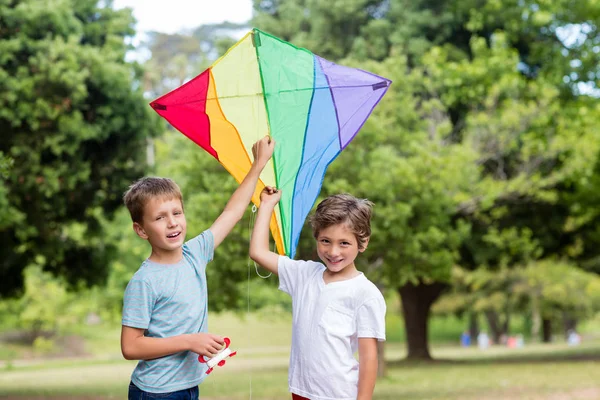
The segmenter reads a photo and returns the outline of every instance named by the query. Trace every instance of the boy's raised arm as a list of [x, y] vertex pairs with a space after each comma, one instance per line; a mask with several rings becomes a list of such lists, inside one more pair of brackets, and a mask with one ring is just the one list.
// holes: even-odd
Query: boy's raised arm
[[273, 153], [275, 142], [267, 136], [253, 144], [252, 150], [254, 157], [254, 161], [247, 175], [235, 191], [226, 205], [224, 210], [215, 221], [210, 228], [214, 239], [214, 248], [218, 247], [233, 228], [242, 218], [255, 190], [260, 174], [271, 157]]
[[264, 268], [275, 274], [278, 274], [278, 263], [279, 255], [269, 250], [269, 225], [274, 208], [281, 197], [281, 192], [271, 187], [266, 187], [261, 194], [261, 201], [251, 238], [250, 245], [250, 257], [256, 262]]

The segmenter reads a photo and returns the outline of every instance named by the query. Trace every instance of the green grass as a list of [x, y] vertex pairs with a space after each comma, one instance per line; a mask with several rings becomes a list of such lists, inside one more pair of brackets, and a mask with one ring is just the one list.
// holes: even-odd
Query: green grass
[[[527, 399], [538, 400], [550, 398], [569, 399], [600, 398], [600, 340], [590, 340], [577, 347], [570, 347], [560, 342], [553, 344], [528, 344], [520, 349], [493, 347], [485, 351], [474, 348], [463, 349], [441, 338], [452, 338], [461, 324], [457, 319], [433, 318], [431, 329], [444, 331], [432, 345], [432, 354], [437, 361], [426, 363], [416, 363], [403, 360], [406, 354], [405, 346], [389, 333], [403, 328], [394, 326], [402, 322], [393, 312], [388, 314], [388, 335], [390, 340], [386, 343], [387, 377], [378, 380], [374, 400], [423, 399], [476, 400]], [[119, 348], [120, 327], [94, 326], [81, 331], [85, 338], [88, 357], [72, 359], [16, 359], [0, 365], [0, 399], [124, 399], [130, 375], [136, 363], [123, 360]], [[237, 400], [248, 399], [252, 388], [252, 399], [275, 400], [290, 398], [287, 392], [287, 367], [291, 329], [290, 317], [268, 317], [251, 314], [242, 319], [233, 313], [211, 314], [210, 331], [228, 336], [232, 339], [232, 347], [239, 355], [229, 360], [226, 366], [215, 370], [201, 386], [201, 399], [206, 400]], [[0, 354], [18, 355], [24, 349], [0, 347]], [[550, 397], [550, 393], [558, 393], [557, 397]]]
[[[493, 348], [487, 351], [449, 347], [434, 348], [434, 353], [445, 360], [428, 363], [413, 363], [400, 360], [404, 351], [402, 345], [392, 344], [387, 347], [388, 368], [387, 377], [378, 381], [374, 398], [378, 400], [419, 399], [535, 399], [547, 399], [552, 394], [562, 394], [564, 398], [600, 398], [600, 371], [594, 358], [600, 360], [600, 342], [591, 342], [577, 348], [571, 348], [561, 345], [534, 345], [519, 349]], [[72, 398], [110, 398], [119, 399], [124, 398], [131, 371], [136, 363], [118, 360], [92, 361], [48, 361], [41, 365], [18, 366], [0, 373], [0, 394], [15, 399], [23, 399], [32, 397], [57, 399]], [[237, 400], [248, 399], [252, 388], [252, 399], [271, 400], [289, 398], [287, 391], [287, 356], [274, 356], [264, 347], [265, 352], [249, 359], [243, 351], [237, 358], [231, 359], [225, 367], [215, 370], [201, 386], [201, 399]]]

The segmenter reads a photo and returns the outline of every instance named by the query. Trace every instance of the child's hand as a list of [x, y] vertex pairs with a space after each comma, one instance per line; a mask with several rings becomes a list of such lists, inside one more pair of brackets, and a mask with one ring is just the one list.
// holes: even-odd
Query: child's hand
[[200, 355], [208, 357], [213, 357], [219, 353], [225, 343], [223, 337], [216, 335], [208, 333], [197, 333], [188, 335], [189, 343], [189, 350]]
[[281, 197], [281, 191], [273, 187], [267, 186], [262, 190], [260, 198], [261, 200], [261, 205], [273, 206], [279, 202]]
[[262, 169], [266, 164], [271, 157], [274, 151], [275, 141], [268, 136], [265, 137], [256, 142], [252, 147], [252, 151], [254, 159], [254, 164], [255, 164]]

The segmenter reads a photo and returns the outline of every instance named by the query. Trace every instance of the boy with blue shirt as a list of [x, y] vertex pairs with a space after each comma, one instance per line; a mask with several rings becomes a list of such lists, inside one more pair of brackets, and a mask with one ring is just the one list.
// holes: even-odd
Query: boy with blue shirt
[[129, 399], [151, 399], [155, 393], [162, 399], [198, 399], [198, 385], [205, 378], [206, 364], [198, 362], [198, 355], [213, 357], [220, 351], [224, 343], [223, 336], [207, 333], [207, 293], [205, 269], [208, 262], [212, 260], [214, 250], [225, 238], [242, 217], [252, 197], [261, 172], [273, 153], [274, 143], [268, 136], [253, 144], [254, 161], [247, 175], [231, 197], [224, 210], [210, 228], [191, 240], [185, 242], [186, 224], [181, 191], [171, 179], [150, 177], [141, 179], [134, 183], [124, 195], [124, 201], [131, 215], [135, 233], [150, 243], [151, 253], [131, 279], [125, 291], [122, 324], [121, 347], [124, 357], [129, 360], [140, 360], [133, 372], [129, 392]]

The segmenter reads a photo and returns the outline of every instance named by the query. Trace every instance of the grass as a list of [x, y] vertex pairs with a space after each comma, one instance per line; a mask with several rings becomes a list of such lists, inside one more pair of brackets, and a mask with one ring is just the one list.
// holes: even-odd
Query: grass
[[[378, 400], [422, 399], [546, 399], [557, 394], [565, 396], [555, 398], [600, 398], [600, 372], [596, 361], [577, 358], [584, 354], [600, 358], [600, 343], [588, 343], [583, 349], [563, 348], [559, 345], [534, 346], [518, 350], [495, 348], [485, 352], [474, 349], [440, 348], [433, 349], [446, 360], [429, 363], [411, 363], [397, 359], [403, 352], [400, 345], [391, 345], [387, 351], [390, 361], [386, 378], [378, 381], [374, 398]], [[92, 395], [97, 399], [124, 398], [129, 376], [136, 363], [112, 360], [89, 361], [55, 362], [13, 368], [0, 374], [0, 393], [15, 399], [36, 398], [75, 398]], [[233, 359], [224, 367], [213, 372], [201, 386], [201, 399], [239, 400], [248, 398], [252, 388], [252, 399], [276, 400], [289, 397], [287, 393], [287, 357], [275, 356], [267, 351], [263, 356], [247, 359], [241, 352], [238, 359]], [[543, 355], [544, 362], [540, 362], [539, 355]], [[454, 357], [452, 361], [447, 361], [448, 356]]]
[[[390, 341], [386, 344], [387, 376], [377, 382], [374, 400], [421, 399], [476, 399], [489, 400], [512, 399], [577, 399], [600, 398], [600, 340], [591, 340], [575, 348], [559, 343], [549, 345], [529, 344], [520, 349], [493, 347], [485, 351], [474, 348], [464, 349], [454, 345], [435, 343], [431, 350], [436, 362], [418, 363], [403, 361], [406, 351], [403, 344]], [[72, 359], [15, 360], [4, 364], [0, 372], [0, 399], [124, 399], [130, 375], [136, 363], [123, 360], [119, 351], [119, 328], [90, 327], [86, 333], [88, 357]], [[253, 314], [241, 320], [234, 314], [211, 315], [210, 330], [231, 337], [233, 349], [238, 351], [238, 356], [230, 360], [225, 367], [215, 370], [201, 386], [201, 399], [206, 400], [241, 400], [250, 398], [268, 400], [291, 398], [287, 392], [287, 368], [291, 325], [288, 317], [263, 318]]]

